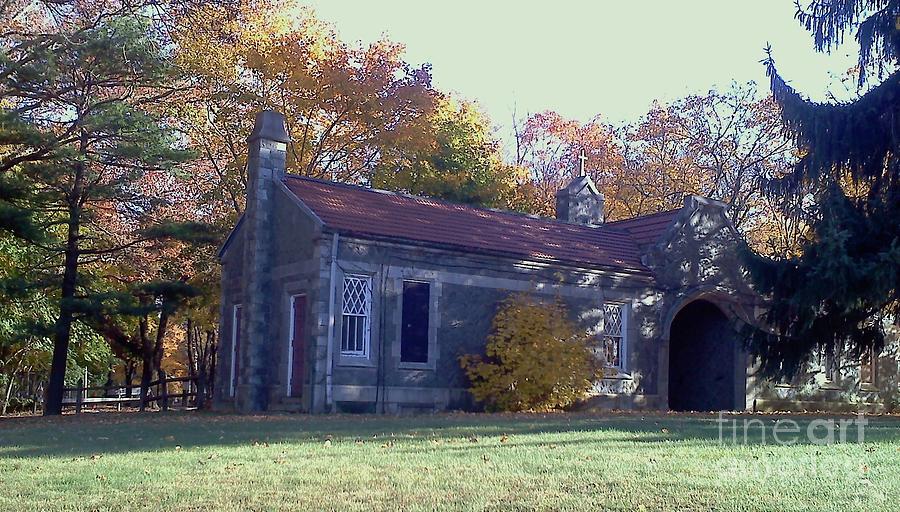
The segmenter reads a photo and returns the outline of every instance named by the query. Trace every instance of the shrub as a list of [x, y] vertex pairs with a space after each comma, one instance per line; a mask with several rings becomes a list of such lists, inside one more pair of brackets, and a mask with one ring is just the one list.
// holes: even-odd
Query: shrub
[[526, 293], [512, 295], [502, 302], [493, 320], [492, 331], [487, 340], [486, 356], [465, 355], [460, 358], [460, 363], [471, 383], [470, 390], [476, 400], [484, 403], [489, 410], [516, 411], [530, 410], [543, 411], [567, 407], [585, 397], [602, 368], [601, 362], [591, 349], [590, 344], [592, 337], [570, 320], [565, 306], [559, 300], [543, 303]]

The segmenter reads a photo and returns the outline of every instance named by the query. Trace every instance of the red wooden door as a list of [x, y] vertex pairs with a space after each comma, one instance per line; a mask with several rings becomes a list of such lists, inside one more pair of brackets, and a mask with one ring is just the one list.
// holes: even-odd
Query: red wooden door
[[291, 364], [290, 395], [294, 397], [301, 397], [303, 391], [305, 364], [305, 337], [306, 295], [293, 296], [292, 307], [292, 315], [293, 319], [291, 347]]

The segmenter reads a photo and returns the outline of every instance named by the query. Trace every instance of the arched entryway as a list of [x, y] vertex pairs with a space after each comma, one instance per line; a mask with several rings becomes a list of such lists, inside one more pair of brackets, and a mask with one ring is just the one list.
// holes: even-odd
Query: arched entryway
[[669, 409], [677, 411], [711, 411], [744, 409], [742, 399], [746, 376], [745, 359], [732, 324], [723, 312], [714, 304], [705, 300], [695, 300], [682, 308], [673, 319], [670, 330], [668, 395]]

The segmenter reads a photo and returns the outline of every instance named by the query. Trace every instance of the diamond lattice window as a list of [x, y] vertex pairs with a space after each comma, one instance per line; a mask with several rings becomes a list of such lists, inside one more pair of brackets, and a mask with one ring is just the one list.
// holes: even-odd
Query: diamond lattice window
[[603, 331], [602, 338], [605, 358], [607, 366], [623, 369], [625, 345], [625, 330], [624, 326], [625, 322], [625, 307], [621, 304], [608, 304], [603, 305]]
[[342, 321], [341, 354], [350, 356], [367, 357], [369, 352], [371, 297], [371, 278], [367, 276], [348, 275], [344, 277], [342, 299]]

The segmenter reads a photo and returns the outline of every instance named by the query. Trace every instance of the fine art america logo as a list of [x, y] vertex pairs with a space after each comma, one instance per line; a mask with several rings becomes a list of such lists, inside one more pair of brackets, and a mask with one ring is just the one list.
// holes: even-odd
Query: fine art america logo
[[856, 418], [827, 419], [823, 418], [814, 419], [804, 426], [791, 419], [771, 419], [766, 421], [762, 419], [734, 418], [728, 419], [720, 411], [716, 423], [718, 423], [719, 444], [772, 444], [784, 446], [807, 443], [817, 445], [827, 445], [850, 442], [864, 443], [865, 429], [868, 421], [861, 412]]

